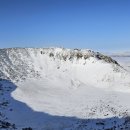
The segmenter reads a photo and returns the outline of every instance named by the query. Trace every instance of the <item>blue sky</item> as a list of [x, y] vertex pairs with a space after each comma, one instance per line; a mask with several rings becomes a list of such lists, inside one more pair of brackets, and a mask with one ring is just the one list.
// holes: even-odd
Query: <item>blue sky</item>
[[130, 50], [130, 0], [0, 0], [0, 48], [11, 47], [48, 47], [52, 46], [72, 48], [87, 48], [95, 50]]

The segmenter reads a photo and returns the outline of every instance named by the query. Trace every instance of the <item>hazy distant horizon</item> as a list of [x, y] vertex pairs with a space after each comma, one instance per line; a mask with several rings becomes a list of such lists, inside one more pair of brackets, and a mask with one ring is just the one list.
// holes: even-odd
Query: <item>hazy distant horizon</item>
[[77, 47], [79, 48], [75, 47], [70, 47], [72, 48], [61, 46], [39, 46], [41, 47], [35, 46], [27, 46], [29, 47], [25, 46], [11, 46], [9, 47], [0, 47], [0, 49], [14, 48], [60, 48], [73, 49], [88, 49], [92, 50], [96, 52], [96, 51], [99, 52], [106, 54], [122, 54], [126, 53], [130, 54], [130, 49], [126, 48], [128, 49], [115, 49], [111, 50], [113, 49], [110, 50], [105, 49], [107, 50], [104, 49], [100, 49], [86, 48], [88, 47], [84, 48], [81, 48]]

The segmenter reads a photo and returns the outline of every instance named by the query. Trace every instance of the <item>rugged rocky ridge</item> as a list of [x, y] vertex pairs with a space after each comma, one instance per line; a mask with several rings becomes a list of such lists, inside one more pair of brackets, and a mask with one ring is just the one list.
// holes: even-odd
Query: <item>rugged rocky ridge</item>
[[92, 50], [87, 50], [73, 49], [75, 50], [60, 48], [9, 48], [7, 49], [0, 49], [0, 77], [3, 78], [19, 80], [20, 79], [24, 79], [29, 76], [30, 77], [37, 77], [39, 76], [39, 72], [35, 70], [34, 65], [33, 56], [39, 58], [38, 56], [40, 55], [44, 55], [49, 57], [54, 60], [68, 61], [72, 63], [78, 62], [79, 60], [83, 60], [85, 61], [92, 57], [98, 60], [102, 60], [103, 62], [110, 63], [118, 66], [119, 68], [119, 64], [114, 60], [110, 57], [100, 54], [102, 53], [91, 51]]

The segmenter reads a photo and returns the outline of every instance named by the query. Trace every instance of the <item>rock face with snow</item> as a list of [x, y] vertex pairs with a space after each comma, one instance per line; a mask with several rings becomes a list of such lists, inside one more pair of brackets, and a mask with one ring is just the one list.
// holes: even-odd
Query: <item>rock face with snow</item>
[[[111, 63], [118, 66], [120, 65], [114, 60], [110, 57], [105, 56], [97, 52], [96, 52], [89, 50], [83, 50], [75, 49], [73, 50], [61, 48], [46, 48], [42, 49], [38, 48], [11, 48], [7, 49], [0, 49], [0, 77], [5, 77], [9, 79], [14, 80], [24, 79], [29, 76], [36, 77], [40, 74], [40, 71], [42, 71], [42, 68], [46, 67], [41, 65], [51, 61], [52, 61], [53, 64], [56, 64], [59, 66], [63, 63], [66, 64], [66, 62], [69, 64], [84, 64], [84, 66], [87, 62], [87, 61], [91, 60], [91, 62], [95, 62], [99, 60], [100, 60], [105, 63]], [[90, 59], [94, 58], [93, 59], [93, 60]], [[48, 68], [50, 66], [49, 64]]]
[[129, 114], [130, 106], [127, 100], [130, 96], [125, 92], [130, 92], [130, 74], [114, 60], [110, 57], [101, 54], [101, 53], [88, 50], [57, 48], [10, 48], [8, 49], [0, 49], [0, 72], [1, 84], [0, 82], [1, 97], [0, 101], [2, 105], [0, 108], [1, 115], [0, 116], [0, 128], [8, 127], [9, 129], [13, 129], [18, 128], [19, 130], [28, 128], [32, 127], [32, 129], [40, 130], [44, 129], [45, 130], [50, 129], [59, 130], [63, 129], [68, 130], [77, 130], [90, 129], [94, 130], [101, 129], [117, 129], [122, 128], [129, 129], [129, 120], [128, 116]]

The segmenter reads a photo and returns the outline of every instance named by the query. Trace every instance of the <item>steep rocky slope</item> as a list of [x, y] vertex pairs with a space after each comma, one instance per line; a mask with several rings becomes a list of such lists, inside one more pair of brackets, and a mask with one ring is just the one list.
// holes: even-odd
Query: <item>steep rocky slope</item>
[[[97, 62], [100, 60], [105, 63], [111, 63], [112, 66], [113, 64], [113, 69], [119, 69], [119, 65], [116, 61], [109, 57], [103, 55], [98, 52], [94, 52], [90, 50], [83, 50], [75, 49], [73, 50], [61, 48], [43, 48], [45, 49], [39, 48], [10, 48], [6, 49], [0, 49], [0, 77], [5, 77], [12, 80], [16, 80], [23, 79], [29, 76], [29, 77], [33, 76], [36, 77], [41, 73], [39, 72], [45, 69], [46, 63], [50, 62], [50, 60], [53, 64], [57, 64], [57, 66], [62, 66], [62, 64], [72, 64], [87, 65], [87, 61], [93, 62]], [[48, 69], [50, 66], [51, 65], [48, 65]]]

